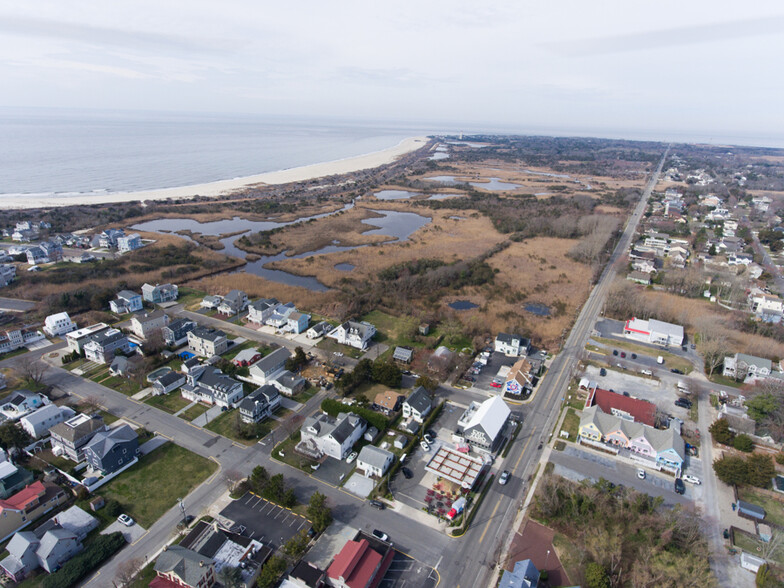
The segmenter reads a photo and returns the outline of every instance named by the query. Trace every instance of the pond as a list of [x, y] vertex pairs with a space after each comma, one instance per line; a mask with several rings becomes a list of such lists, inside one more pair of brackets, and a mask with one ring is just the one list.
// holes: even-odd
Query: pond
[[519, 184], [503, 182], [498, 177], [493, 177], [487, 182], [470, 182], [471, 185], [477, 188], [493, 191], [513, 190], [520, 187]]
[[386, 190], [382, 190], [373, 194], [378, 200], [394, 200], [407, 199], [417, 195], [419, 193], [402, 190]]
[[443, 175], [441, 176], [436, 176], [425, 178], [425, 180], [438, 182], [443, 183], [456, 183], [456, 178], [452, 175]]
[[524, 305], [524, 310], [538, 316], [550, 316], [550, 310], [548, 306], [542, 303], [528, 303]]
[[442, 194], [434, 194], [428, 197], [427, 200], [443, 200], [451, 198], [459, 197], [463, 196], [462, 194], [450, 193], [446, 193]]
[[455, 310], [459, 310], [460, 311], [465, 310], [469, 310], [474, 309], [480, 306], [468, 300], [457, 300], [448, 304], [449, 307]]
[[373, 212], [384, 216], [380, 218], [364, 219], [360, 222], [379, 228], [362, 232], [366, 235], [389, 235], [400, 241], [406, 241], [410, 235], [431, 221], [430, 217], [424, 217], [416, 213], [382, 210], [373, 210]]
[[447, 153], [441, 152], [436, 152], [428, 159], [433, 160], [443, 160], [448, 158], [451, 156]]
[[350, 263], [339, 263], [334, 265], [335, 269], [340, 271], [349, 272], [355, 269], [355, 265], [354, 265]]

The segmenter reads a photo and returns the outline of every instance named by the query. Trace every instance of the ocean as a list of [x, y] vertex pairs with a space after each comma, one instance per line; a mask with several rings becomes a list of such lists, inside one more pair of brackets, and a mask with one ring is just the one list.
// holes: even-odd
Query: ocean
[[422, 128], [326, 121], [294, 121], [247, 116], [172, 115], [166, 114], [48, 112], [30, 115], [0, 113], [0, 195], [98, 194], [184, 186], [240, 177], [361, 155], [391, 147], [410, 136], [428, 134]]

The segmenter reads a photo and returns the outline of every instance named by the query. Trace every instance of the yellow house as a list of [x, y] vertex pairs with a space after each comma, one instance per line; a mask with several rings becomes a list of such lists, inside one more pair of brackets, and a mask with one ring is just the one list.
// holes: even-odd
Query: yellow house
[[47, 484], [40, 481], [36, 481], [5, 500], [0, 500], [0, 541], [4, 541], [18, 530], [23, 528], [57, 506], [66, 502], [66, 495], [61, 488], [53, 484]]

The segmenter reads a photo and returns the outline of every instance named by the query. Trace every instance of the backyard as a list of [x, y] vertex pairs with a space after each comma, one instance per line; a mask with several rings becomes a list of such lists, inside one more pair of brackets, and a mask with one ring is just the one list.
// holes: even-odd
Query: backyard
[[217, 464], [170, 442], [142, 457], [136, 465], [102, 487], [100, 493], [105, 499], [114, 498], [122, 505], [125, 511], [143, 526], [148, 528], [168, 510], [176, 504], [178, 498], [183, 498], [217, 469]]
[[765, 509], [766, 515], [765, 521], [779, 526], [784, 526], [784, 504], [781, 499], [770, 495], [766, 492], [746, 486], [738, 489], [739, 499], [760, 506]]

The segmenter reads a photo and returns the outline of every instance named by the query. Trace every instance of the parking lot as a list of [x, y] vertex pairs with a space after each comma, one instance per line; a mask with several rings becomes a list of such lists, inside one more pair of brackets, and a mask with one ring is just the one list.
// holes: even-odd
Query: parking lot
[[356, 466], [356, 462], [349, 464], [344, 460], [340, 460], [330, 457], [326, 457], [317, 470], [312, 472], [312, 476], [331, 485], [336, 486], [340, 485], [342, 481], [346, 478], [351, 470]]
[[472, 387], [487, 391], [495, 391], [500, 392], [502, 388], [495, 388], [490, 385], [493, 380], [497, 375], [500, 368], [504, 366], [510, 367], [520, 358], [514, 357], [508, 357], [499, 352], [495, 352], [490, 355], [490, 360], [487, 365], [482, 368], [480, 373], [472, 376], [476, 380], [472, 383]]
[[423, 564], [408, 556], [396, 551], [388, 571], [379, 585], [380, 588], [433, 588], [437, 585], [439, 576], [437, 572], [432, 568]]
[[235, 525], [232, 530], [246, 536], [265, 543], [271, 543], [277, 546], [281, 546], [294, 536], [303, 530], [308, 530], [312, 527], [310, 521], [301, 516], [251, 493], [247, 493], [242, 497], [234, 501], [221, 511], [220, 515], [232, 521]]

